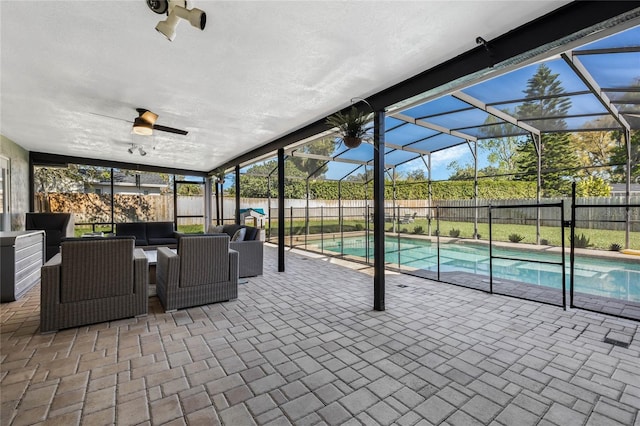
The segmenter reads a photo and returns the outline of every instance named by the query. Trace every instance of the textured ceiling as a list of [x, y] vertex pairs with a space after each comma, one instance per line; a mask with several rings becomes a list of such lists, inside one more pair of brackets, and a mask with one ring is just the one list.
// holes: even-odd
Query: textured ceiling
[[[207, 26], [203, 32], [182, 21], [178, 26], [176, 40], [169, 42], [153, 29], [162, 16], [150, 12], [144, 0], [116, 1], [0, 1], [1, 34], [1, 88], [0, 132], [29, 151], [33, 151], [200, 171], [209, 171], [231, 159], [349, 105], [351, 98], [368, 96], [475, 47], [476, 36], [489, 40], [559, 7], [568, 1], [283, 1], [194, 1], [187, 4], [207, 12]], [[149, 109], [160, 115], [157, 124], [189, 130], [187, 137], [157, 131], [150, 138], [130, 134], [136, 106]], [[144, 147], [148, 155], [129, 154], [127, 148], [133, 143]]]

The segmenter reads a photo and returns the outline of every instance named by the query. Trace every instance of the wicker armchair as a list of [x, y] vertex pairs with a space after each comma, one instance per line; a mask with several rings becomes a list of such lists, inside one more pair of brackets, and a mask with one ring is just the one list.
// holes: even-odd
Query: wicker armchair
[[248, 241], [244, 241], [230, 242], [230, 248], [237, 251], [239, 254], [239, 276], [241, 278], [258, 276], [263, 274], [263, 262], [264, 242], [259, 240], [250, 240]]
[[142, 315], [146, 315], [148, 310], [148, 260], [141, 249], [134, 249], [135, 240], [131, 237], [116, 237], [112, 238], [83, 238], [62, 240], [61, 251], [43, 266], [41, 272], [41, 320], [40, 331], [44, 332]]
[[162, 246], [158, 250], [156, 273], [156, 288], [158, 296], [166, 311], [173, 311], [178, 309], [229, 300], [237, 298], [238, 288], [238, 253], [234, 250], [229, 249], [229, 237], [225, 235], [205, 235], [186, 235], [178, 237], [178, 245], [177, 254], [168, 248]]
[[58, 253], [61, 241], [65, 238], [74, 236], [74, 215], [70, 213], [26, 213], [25, 218], [25, 230], [44, 230], [46, 235], [46, 261], [50, 260], [54, 255]]

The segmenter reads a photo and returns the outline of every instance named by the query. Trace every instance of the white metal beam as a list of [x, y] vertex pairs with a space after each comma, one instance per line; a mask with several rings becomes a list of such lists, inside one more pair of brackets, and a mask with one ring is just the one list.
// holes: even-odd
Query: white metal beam
[[621, 126], [623, 128], [629, 131], [631, 127], [624, 117], [620, 114], [617, 108], [611, 102], [606, 94], [602, 90], [598, 84], [578, 58], [572, 51], [571, 51], [560, 54], [564, 60], [585, 84], [601, 103], [609, 113]]
[[398, 113], [392, 115], [392, 117], [400, 120], [426, 128], [437, 131], [441, 133], [447, 134], [461, 138], [466, 140], [477, 141], [476, 137], [457, 131], [453, 130], [428, 122], [424, 120], [416, 119], [407, 115]]
[[505, 121], [513, 125], [521, 128], [532, 134], [540, 135], [540, 130], [521, 121], [510, 115], [471, 96], [463, 92], [459, 91], [452, 94], [452, 96], [476, 108], [480, 109]]

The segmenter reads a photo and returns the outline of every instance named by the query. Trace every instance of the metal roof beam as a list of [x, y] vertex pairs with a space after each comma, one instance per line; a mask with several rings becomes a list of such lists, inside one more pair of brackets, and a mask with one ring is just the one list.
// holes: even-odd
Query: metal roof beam
[[563, 59], [572, 69], [591, 91], [615, 120], [626, 130], [630, 131], [631, 127], [624, 117], [620, 114], [617, 108], [611, 102], [606, 94], [602, 90], [598, 84], [581, 62], [571, 51], [560, 54]]
[[399, 145], [386, 142], [385, 141], [385, 146], [392, 149], [393, 150], [398, 150], [415, 153], [422, 155], [426, 155], [430, 153], [430, 151], [426, 151], [406, 146]]
[[467, 140], [477, 141], [476, 137], [469, 135], [440, 126], [420, 119], [416, 119], [407, 115], [398, 113], [396, 114], [392, 114], [391, 116], [402, 121], [440, 132], [441, 133], [447, 134], [458, 137]]
[[[305, 153], [299, 153], [295, 150], [291, 152], [290, 156], [295, 157], [307, 158], [327, 161], [331, 161], [361, 165], [368, 165], [372, 164], [372, 160], [367, 161], [343, 158], [336, 156], [334, 157], [317, 154]], [[392, 165], [385, 165], [385, 167], [390, 168], [395, 167]]]
[[590, 55], [598, 54], [629, 53], [635, 53], [640, 52], [640, 46], [630, 46], [628, 47], [609, 48], [599, 49], [586, 49], [577, 51], [573, 51], [573, 56]]
[[530, 133], [540, 135], [540, 130], [531, 126], [500, 110], [494, 107], [490, 106], [475, 98], [463, 92], [459, 91], [451, 95], [454, 97], [469, 104], [507, 122], [521, 128]]

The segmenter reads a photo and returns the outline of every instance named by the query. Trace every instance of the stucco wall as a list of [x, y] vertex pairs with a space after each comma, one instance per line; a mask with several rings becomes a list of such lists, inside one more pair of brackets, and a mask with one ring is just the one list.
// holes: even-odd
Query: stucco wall
[[0, 134], [0, 155], [9, 158], [11, 171], [10, 181], [11, 201], [11, 230], [24, 230], [25, 224], [25, 214], [29, 208], [29, 189], [29, 153], [16, 143]]

